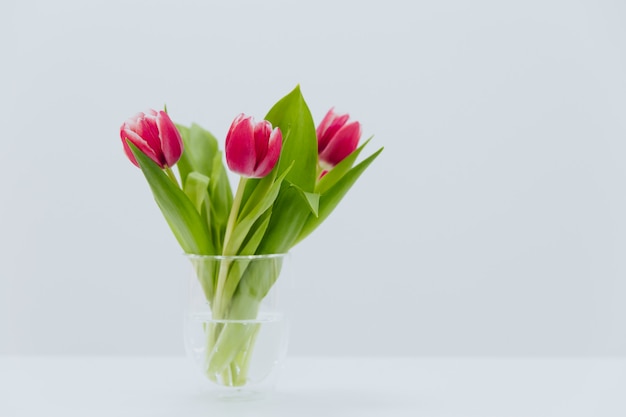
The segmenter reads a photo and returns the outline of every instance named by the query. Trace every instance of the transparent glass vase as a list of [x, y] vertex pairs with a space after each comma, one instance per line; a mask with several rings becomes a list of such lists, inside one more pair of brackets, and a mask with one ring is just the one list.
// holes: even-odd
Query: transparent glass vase
[[190, 277], [185, 315], [185, 342], [186, 352], [219, 396], [242, 396], [267, 393], [273, 389], [286, 354], [288, 338], [288, 324], [286, 314], [286, 293], [289, 287], [288, 278], [288, 254], [283, 254], [246, 256], [210, 256], [188, 255], [193, 271]]

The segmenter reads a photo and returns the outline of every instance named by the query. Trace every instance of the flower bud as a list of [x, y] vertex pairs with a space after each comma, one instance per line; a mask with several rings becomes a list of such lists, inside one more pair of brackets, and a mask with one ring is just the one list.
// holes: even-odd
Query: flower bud
[[272, 129], [270, 122], [265, 120], [255, 123], [251, 117], [240, 114], [233, 122], [227, 134], [225, 145], [226, 160], [230, 170], [242, 176], [250, 178], [262, 178], [270, 173], [278, 161], [282, 147], [282, 135], [279, 128]]
[[324, 170], [329, 170], [340, 162], [356, 149], [361, 135], [361, 128], [360, 123], [356, 121], [348, 122], [349, 114], [339, 115], [334, 113], [334, 109], [331, 108], [326, 115], [316, 130], [318, 142], [318, 152], [320, 164]]
[[120, 134], [123, 144], [125, 153], [133, 164], [139, 166], [127, 143], [129, 141], [150, 158], [163, 169], [173, 166], [181, 157], [183, 149], [183, 144], [181, 136], [174, 124], [166, 112], [162, 111], [149, 110], [147, 113], [140, 113], [124, 122], [120, 129]]

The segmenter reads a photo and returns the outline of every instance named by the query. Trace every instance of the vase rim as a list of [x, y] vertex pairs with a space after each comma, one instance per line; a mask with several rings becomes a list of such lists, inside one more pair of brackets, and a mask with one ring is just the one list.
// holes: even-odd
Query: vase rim
[[185, 253], [184, 256], [191, 259], [204, 259], [227, 260], [234, 260], [239, 259], [246, 260], [265, 259], [280, 258], [285, 257], [290, 254], [287, 252], [285, 253], [264, 254], [248, 255], [211, 255], [191, 254]]

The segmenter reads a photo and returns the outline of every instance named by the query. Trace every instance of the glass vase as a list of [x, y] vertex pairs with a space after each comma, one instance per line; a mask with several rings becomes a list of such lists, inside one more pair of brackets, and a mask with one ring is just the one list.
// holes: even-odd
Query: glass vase
[[188, 255], [193, 271], [190, 277], [185, 315], [185, 345], [187, 354], [220, 397], [240, 397], [267, 393], [274, 388], [277, 376], [286, 354], [288, 337], [288, 326], [285, 309], [286, 301], [288, 255], [284, 254], [246, 256], [208, 256]]

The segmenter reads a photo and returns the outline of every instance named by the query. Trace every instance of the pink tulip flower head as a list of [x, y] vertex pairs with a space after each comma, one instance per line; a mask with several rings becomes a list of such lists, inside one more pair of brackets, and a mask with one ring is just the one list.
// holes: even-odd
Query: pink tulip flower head
[[273, 129], [270, 122], [265, 120], [255, 123], [252, 117], [240, 114], [233, 122], [227, 134], [225, 145], [226, 160], [230, 170], [244, 177], [251, 178], [262, 178], [270, 173], [278, 161], [282, 147], [282, 133], [278, 127]]
[[330, 170], [350, 154], [357, 148], [361, 133], [361, 128], [360, 123], [356, 121], [348, 122], [349, 114], [337, 115], [332, 107], [326, 115], [316, 130], [318, 142], [318, 154], [321, 167], [325, 170]]
[[123, 144], [125, 153], [134, 165], [139, 166], [127, 143], [127, 139], [163, 169], [171, 167], [180, 159], [183, 149], [183, 144], [181, 136], [174, 124], [166, 112], [162, 111], [149, 110], [147, 113], [140, 113], [124, 122], [120, 129], [120, 134]]

